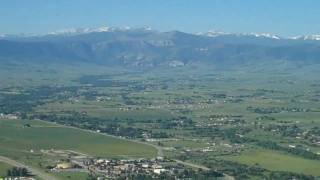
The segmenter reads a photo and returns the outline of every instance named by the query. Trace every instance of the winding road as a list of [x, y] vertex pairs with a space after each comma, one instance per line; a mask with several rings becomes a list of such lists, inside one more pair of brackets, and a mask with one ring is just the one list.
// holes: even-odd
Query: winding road
[[191, 163], [179, 160], [175, 159], [173, 160], [176, 161], [178, 163], [188, 166], [200, 169], [205, 170], [209, 170], [211, 169], [204, 166]]

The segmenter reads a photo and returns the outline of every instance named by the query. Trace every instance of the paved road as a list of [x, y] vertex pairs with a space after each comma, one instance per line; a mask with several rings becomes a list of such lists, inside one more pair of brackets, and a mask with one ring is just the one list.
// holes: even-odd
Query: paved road
[[[178, 162], [176, 163], [184, 164], [184, 165], [200, 169], [206, 170], [210, 170], [210, 168], [204, 166], [191, 163], [182, 161], [180, 160], [174, 159], [174, 161]], [[223, 179], [226, 180], [234, 180], [234, 177], [230, 176], [226, 174], [225, 173]]]
[[182, 161], [180, 160], [174, 159], [174, 161], [176, 161], [178, 163], [188, 166], [200, 169], [206, 170], [210, 170], [210, 168], [204, 166], [191, 163]]
[[13, 166], [19, 167], [23, 167], [27, 169], [34, 175], [44, 180], [57, 180], [56, 178], [42, 172], [37, 169], [33, 168], [34, 167], [27, 166], [21, 163], [14, 160], [10, 159], [6, 157], [0, 156], [0, 161], [4, 162]]

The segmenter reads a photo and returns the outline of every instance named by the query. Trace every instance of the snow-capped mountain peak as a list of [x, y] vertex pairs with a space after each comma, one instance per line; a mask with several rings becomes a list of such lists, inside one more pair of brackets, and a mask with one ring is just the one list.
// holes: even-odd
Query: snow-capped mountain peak
[[[105, 32], [126, 31], [157, 31], [152, 29], [152, 28], [147, 26], [139, 28], [132, 28], [128, 26], [119, 27], [115, 27], [101, 26], [103, 27], [93, 28], [72, 28], [64, 29], [43, 34], [6, 34], [0, 33], [0, 39], [17, 38], [38, 37], [50, 35], [55, 36], [68, 36], [84, 34]], [[227, 36], [231, 38], [234, 37], [260, 38], [278, 40], [295, 40], [316, 41], [320, 41], [320, 34], [308, 35], [303, 36], [287, 37], [282, 37], [278, 35], [269, 33], [233, 33], [216, 30], [209, 30], [211, 31], [195, 33], [195, 35], [202, 36], [204, 36], [214, 38], [222, 36]]]
[[137, 29], [138, 30], [150, 31], [153, 30], [149, 27], [137, 28], [132, 28], [128, 26], [122, 27], [112, 27], [102, 26], [104, 27], [94, 28], [74, 28], [64, 29], [56, 31], [51, 32], [45, 35], [71, 35], [84, 34], [96, 32], [104, 32], [121, 31], [128, 31]]
[[64, 29], [48, 33], [48, 35], [65, 35], [82, 34], [96, 32], [107, 32], [111, 30], [111, 28], [106, 26], [102, 27], [96, 28], [72, 28]]
[[225, 35], [230, 35], [231, 33], [224, 32], [215, 30], [210, 30], [210, 31], [203, 33], [201, 32], [196, 34], [199, 35], [211, 37], [215, 37]]
[[279, 39], [277, 40], [282, 39], [277, 35], [276, 35], [268, 33], [260, 33], [262, 34], [254, 33], [250, 33], [249, 35], [257, 37], [268, 38], [275, 39]]
[[110, 31], [110, 27], [105, 26], [103, 27], [101, 27], [94, 30], [97, 32], [106, 32]]
[[278, 40], [282, 38], [280, 36], [268, 33], [260, 33], [262, 34], [256, 33], [231, 33], [219, 31], [213, 30], [211, 30], [205, 33], [197, 33], [197, 35], [199, 35], [211, 37], [215, 37], [228, 35], [241, 36], [253, 36], [259, 38], [265, 38], [278, 39]]
[[293, 37], [290, 39], [301, 40], [313, 40], [320, 41], [320, 34], [316, 34], [314, 35], [300, 36]]

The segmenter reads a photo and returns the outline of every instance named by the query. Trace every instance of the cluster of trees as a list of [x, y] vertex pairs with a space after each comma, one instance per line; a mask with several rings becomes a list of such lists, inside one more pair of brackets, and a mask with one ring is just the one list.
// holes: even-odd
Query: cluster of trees
[[197, 179], [202, 180], [211, 179], [220, 178], [224, 176], [222, 173], [212, 170], [206, 171], [200, 169], [197, 171], [185, 169], [183, 172], [177, 174], [176, 177], [178, 179]]
[[177, 117], [169, 119], [160, 119], [156, 120], [156, 123], [158, 123], [161, 129], [172, 129], [176, 128], [189, 127], [194, 125], [194, 123], [191, 118], [186, 117], [184, 116], [180, 116], [182, 117]]
[[252, 107], [251, 106], [247, 107], [247, 109], [248, 111], [260, 114], [269, 114], [273, 113], [288, 112], [310, 112], [310, 109], [299, 108], [277, 107], [270, 107], [266, 108], [260, 107]]
[[32, 108], [36, 106], [41, 105], [48, 102], [48, 100], [55, 101], [53, 100], [65, 99], [70, 96], [72, 96], [76, 94], [79, 87], [60, 87], [40, 86], [42, 87], [38, 87], [35, 89], [31, 89], [27, 90], [22, 93], [18, 94], [1, 94], [0, 97], [1, 101], [0, 102], [0, 112], [3, 113], [7, 114], [22, 113], [26, 113], [32, 111]]
[[308, 180], [314, 180], [315, 178], [315, 177], [303, 174], [287, 172], [275, 171], [277, 172], [270, 172], [269, 176], [267, 177], [270, 179], [291, 179]]
[[99, 95], [99, 97], [107, 96], [111, 96], [110, 94], [102, 93], [92, 89], [84, 91], [82, 91], [81, 94], [78, 94], [82, 96], [87, 100], [90, 101], [95, 101]]
[[39, 118], [39, 119], [53, 122], [57, 122], [57, 123], [80, 128], [85, 129], [96, 131], [98, 130], [103, 133], [106, 133], [111, 134], [116, 136], [120, 136], [130, 138], [141, 138], [144, 131], [144, 130], [136, 128], [130, 127], [125, 127], [120, 124], [114, 120], [113, 119], [107, 120], [91, 117], [89, 117], [80, 113], [74, 113], [70, 116], [58, 116], [55, 114], [44, 114], [34, 115], [33, 118]]
[[281, 125], [275, 124], [271, 124], [267, 126], [263, 129], [266, 131], [278, 130], [276, 131], [283, 136], [290, 137], [295, 137], [299, 135], [297, 134], [301, 134], [305, 131], [304, 130], [300, 128], [296, 125]]
[[226, 139], [233, 143], [245, 143], [254, 142], [255, 140], [242, 136], [252, 131], [252, 129], [248, 127], [227, 128], [215, 127], [209, 127], [207, 128], [199, 128], [195, 129], [194, 136], [209, 137], [216, 138], [218, 137], [222, 139]]
[[317, 127], [312, 127], [308, 132], [306, 135], [309, 136], [315, 135], [316, 136], [320, 136], [320, 127], [319, 127], [315, 126]]
[[318, 127], [314, 127], [312, 128], [306, 133], [304, 137], [305, 137], [305, 140], [306, 138], [309, 142], [318, 144], [320, 141], [320, 128]]
[[67, 116], [59, 116], [55, 114], [40, 114], [32, 116], [32, 118], [36, 118], [47, 121], [55, 122], [57, 123], [80, 128], [85, 129], [96, 131], [100, 131], [101, 133], [105, 133], [113, 135], [118, 136], [129, 138], [142, 138], [144, 133], [147, 133], [151, 135], [151, 138], [167, 138], [171, 136], [164, 132], [156, 132], [145, 130], [144, 129], [125, 126], [118, 122], [117, 123], [117, 119], [103, 119], [91, 117], [88, 117], [87, 115], [75, 112], [71, 114], [73, 115]]
[[164, 132], [150, 132], [151, 136], [151, 138], [168, 138], [172, 136]]
[[185, 169], [181, 171], [177, 170], [172, 173], [163, 173], [159, 175], [154, 175], [139, 173], [140, 174], [135, 174], [123, 177], [119, 177], [116, 179], [123, 180], [128, 180], [126, 179], [135, 180], [155, 180], [153, 179], [162, 180], [166, 180], [185, 179], [195, 179], [199, 180], [216, 179], [220, 178], [224, 176], [223, 174], [216, 171], [211, 170], [209, 171], [204, 171], [200, 169], [199, 170]]
[[152, 104], [151, 101], [146, 100], [144, 97], [130, 97], [126, 94], [122, 93], [121, 96], [123, 101], [125, 105], [131, 106], [136, 105], [136, 106], [141, 105], [150, 105]]
[[317, 154], [310, 151], [308, 151], [304, 148], [299, 146], [294, 147], [296, 148], [285, 147], [277, 144], [277, 143], [270, 141], [260, 141], [256, 143], [258, 146], [263, 147], [267, 149], [277, 150], [279, 151], [283, 151], [292, 154], [300, 156], [307, 159], [315, 159], [319, 160], [320, 158], [320, 156]]
[[86, 75], [77, 79], [76, 81], [82, 84], [86, 84], [85, 85], [89, 84], [95, 87], [127, 87], [131, 85], [133, 85], [137, 82], [130, 81], [126, 81], [114, 80], [111, 76], [107, 75]]
[[228, 96], [225, 94], [221, 94], [213, 93], [209, 93], [208, 95], [213, 98], [225, 98]]
[[260, 120], [268, 120], [272, 121], [276, 120], [276, 118], [269, 116], [260, 116], [255, 119]]
[[204, 165], [210, 168], [215, 169], [220, 172], [222, 172], [234, 177], [236, 179], [243, 179], [243, 180], [252, 178], [253, 177], [259, 177], [259, 179], [288, 179], [311, 180], [315, 179], [315, 177], [307, 175], [297, 173], [278, 171], [271, 171], [263, 168], [258, 164], [253, 165], [251, 166], [234, 162], [218, 159], [210, 158], [206, 158]]
[[200, 116], [203, 118], [217, 119], [228, 118], [243, 118], [243, 116], [241, 115], [225, 115], [215, 114], [211, 114], [213, 115], [205, 116]]
[[142, 133], [143, 135], [144, 130], [137, 128], [128, 127], [124, 127], [118, 124], [111, 124], [103, 128], [99, 128], [101, 129], [101, 132], [114, 135], [116, 136], [120, 136], [128, 138], [142, 138]]
[[188, 97], [182, 97], [178, 98], [174, 98], [169, 100], [169, 104], [183, 105], [190, 104], [194, 104], [195, 102], [192, 98]]
[[229, 128], [231, 129], [226, 129], [226, 130], [222, 132], [222, 139], [227, 139], [231, 142], [234, 143], [238, 143], [240, 144], [253, 142], [256, 141], [250, 138], [244, 137], [243, 135], [248, 133], [252, 131], [252, 129], [248, 128], [238, 128], [240, 129], [234, 128]]
[[25, 168], [13, 167], [13, 168], [7, 171], [7, 177], [30, 177], [31, 175], [27, 169]]

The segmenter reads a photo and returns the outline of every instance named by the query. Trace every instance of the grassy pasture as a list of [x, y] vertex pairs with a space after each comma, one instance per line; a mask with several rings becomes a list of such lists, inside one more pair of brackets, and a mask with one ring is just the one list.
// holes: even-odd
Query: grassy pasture
[[107, 119], [112, 119], [116, 118], [121, 119], [128, 119], [126, 118], [133, 119], [146, 120], [153, 119], [153, 120], [161, 118], [171, 118], [172, 116], [169, 111], [165, 110], [140, 109], [138, 110], [122, 111], [118, 109], [120, 108], [110, 107], [105, 107], [102, 105], [95, 102], [94, 103], [86, 102], [81, 102], [77, 103], [52, 103], [41, 106], [37, 108], [37, 112], [42, 113], [56, 113], [58, 114], [64, 111], [75, 111], [77, 112], [86, 111], [90, 117], [95, 117]]
[[[72, 150], [95, 156], [108, 157], [153, 157], [156, 155], [156, 151], [153, 147], [125, 140], [84, 131], [72, 128], [58, 126], [43, 122], [35, 121], [13, 120], [0, 120], [0, 125], [1, 129], [0, 134], [0, 146], [8, 148], [28, 151], [32, 150], [37, 151], [43, 149], [65, 149]], [[26, 123], [31, 124], [30, 128], [22, 126]]]
[[247, 152], [237, 156], [233, 156], [223, 157], [227, 160], [235, 161], [241, 163], [245, 164], [250, 165], [258, 164], [264, 168], [271, 170], [278, 171], [286, 171], [307, 174], [316, 176], [320, 176], [320, 172], [319, 169], [320, 165], [320, 161], [315, 160], [311, 160], [298, 157], [275, 151], [265, 150], [255, 150], [257, 151], [253, 151]]

